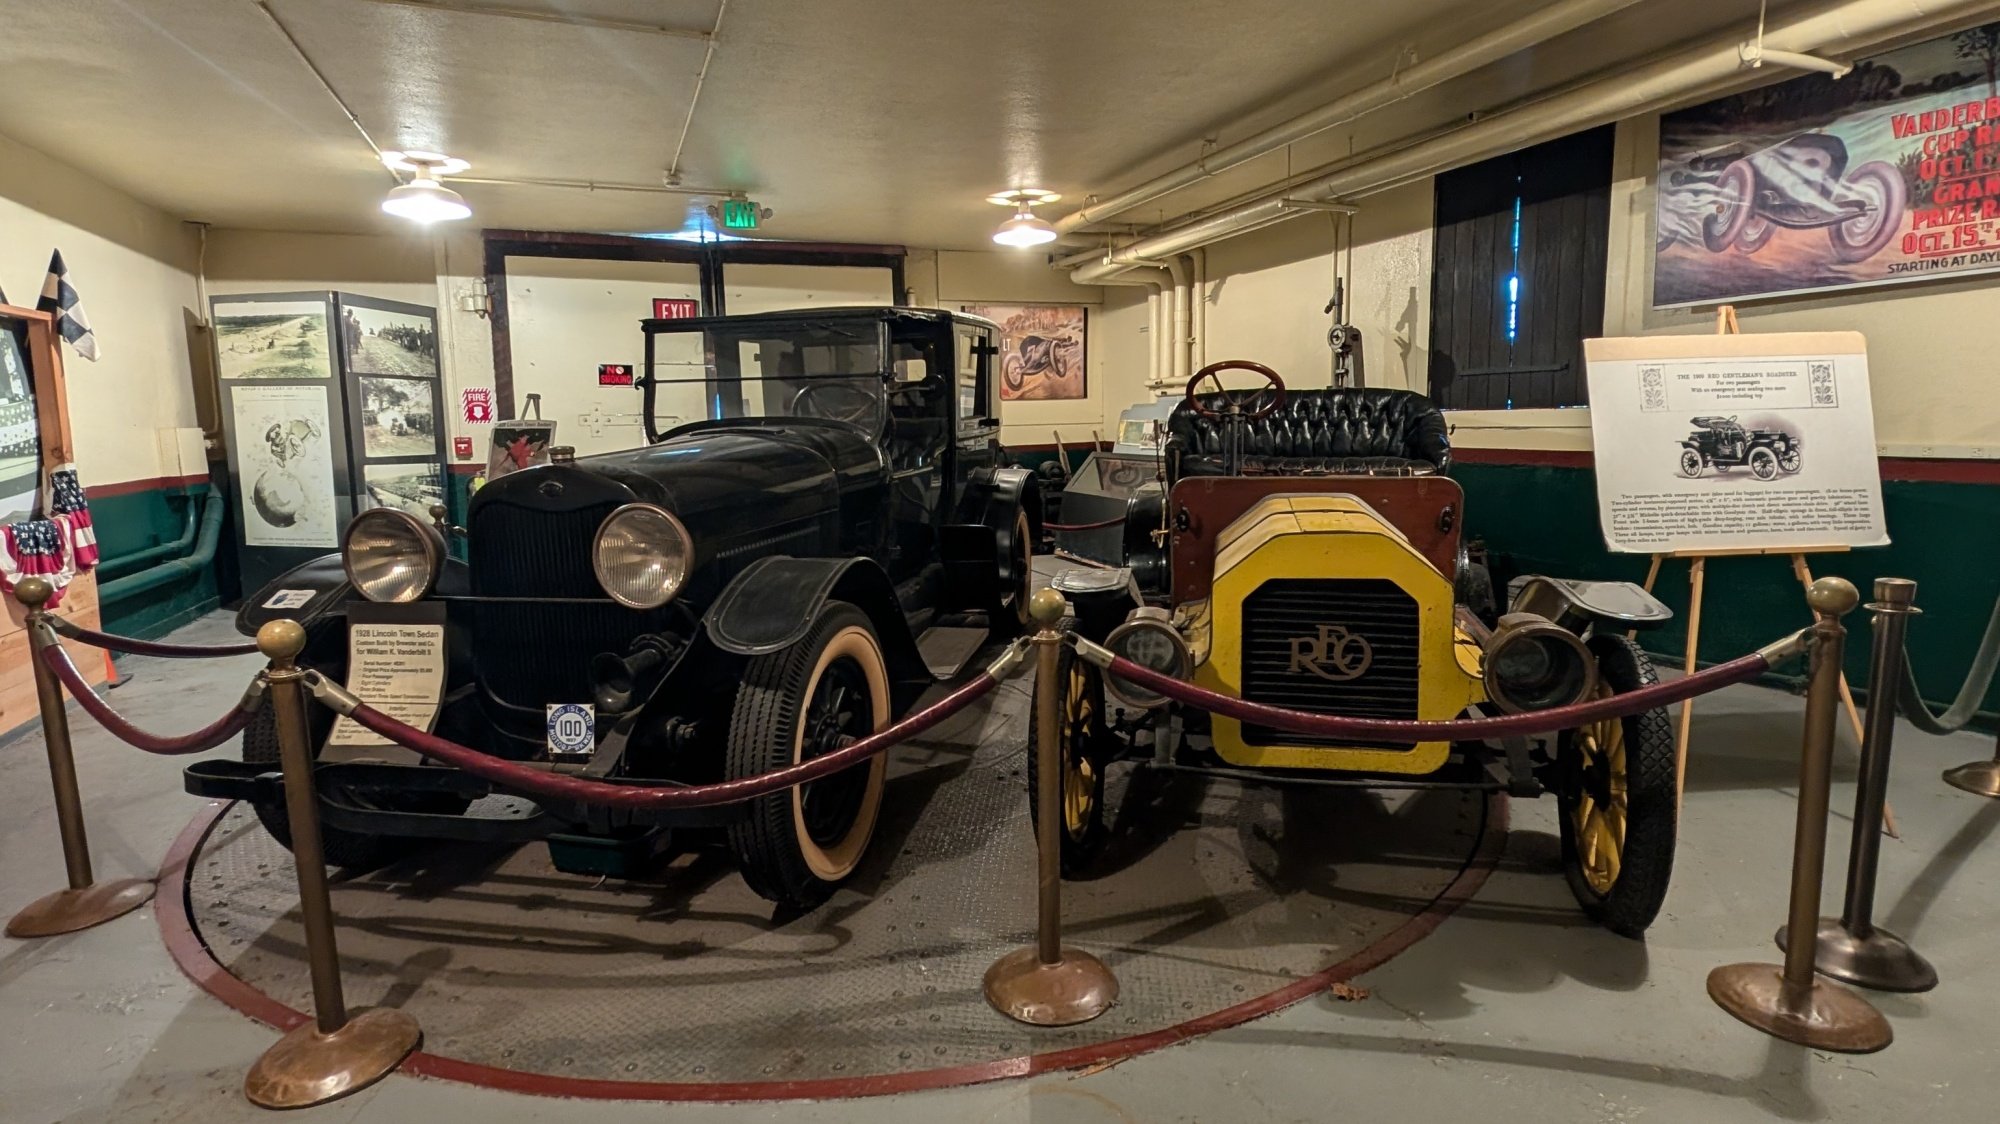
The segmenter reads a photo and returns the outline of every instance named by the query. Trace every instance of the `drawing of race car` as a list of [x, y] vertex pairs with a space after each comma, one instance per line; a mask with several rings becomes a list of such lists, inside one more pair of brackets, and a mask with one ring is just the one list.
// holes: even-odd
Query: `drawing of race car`
[[1781, 473], [1797, 473], [1802, 466], [1802, 442], [1798, 436], [1781, 430], [1745, 429], [1734, 417], [1698, 416], [1690, 420], [1697, 428], [1682, 444], [1678, 467], [1683, 477], [1698, 478], [1707, 466], [1720, 470], [1746, 465], [1758, 480], [1773, 480]]
[[1798, 229], [1826, 228], [1835, 257], [1846, 263], [1862, 262], [1889, 246], [1895, 239], [1908, 205], [1908, 186], [1900, 169], [1890, 163], [1870, 160], [1849, 172], [1846, 143], [1829, 133], [1805, 133], [1753, 152], [1737, 144], [1697, 154], [1669, 178], [1673, 187], [1708, 185], [1714, 197], [1704, 203], [1700, 224], [1702, 241], [1711, 252], [1722, 253], [1732, 246], [1752, 254], [1768, 243], [1778, 227]]

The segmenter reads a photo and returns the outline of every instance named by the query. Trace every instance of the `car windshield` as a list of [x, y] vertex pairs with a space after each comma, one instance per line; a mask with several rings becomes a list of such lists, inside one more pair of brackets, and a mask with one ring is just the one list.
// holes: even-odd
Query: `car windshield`
[[695, 421], [744, 418], [811, 418], [851, 424], [872, 437], [882, 432], [885, 414], [883, 325], [878, 321], [839, 322], [828, 320], [775, 325], [759, 324], [712, 326], [704, 330], [663, 330], [654, 335], [651, 373], [653, 385], [652, 416], [658, 432]]

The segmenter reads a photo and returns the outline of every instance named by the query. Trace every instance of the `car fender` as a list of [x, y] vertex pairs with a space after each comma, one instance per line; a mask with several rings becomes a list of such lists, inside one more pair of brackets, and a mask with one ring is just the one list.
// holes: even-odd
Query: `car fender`
[[832, 599], [854, 604], [870, 617], [893, 677], [899, 680], [931, 679], [904, 615], [891, 580], [880, 564], [869, 558], [809, 558], [770, 556], [754, 562], [733, 580], [703, 616], [704, 633], [717, 648], [741, 656], [767, 655], [787, 648], [805, 638], [822, 607]]
[[[273, 620], [290, 619], [307, 627], [309, 631], [322, 622], [331, 623], [346, 616], [345, 605], [362, 598], [347, 579], [340, 552], [334, 552], [307, 561], [273, 579], [253, 595], [245, 598], [234, 623], [241, 634], [254, 636], [259, 628]], [[469, 591], [469, 576], [464, 562], [446, 557], [437, 587], [443, 593]]]
[[969, 478], [952, 520], [940, 529], [940, 554], [946, 569], [947, 588], [952, 591], [955, 608], [983, 609], [998, 602], [1002, 591], [1013, 589], [1019, 576], [1011, 572], [1016, 554], [1017, 512], [1025, 512], [1029, 524], [1029, 544], [1040, 542], [1043, 524], [1038, 482], [1033, 471], [1018, 466], [978, 470]]

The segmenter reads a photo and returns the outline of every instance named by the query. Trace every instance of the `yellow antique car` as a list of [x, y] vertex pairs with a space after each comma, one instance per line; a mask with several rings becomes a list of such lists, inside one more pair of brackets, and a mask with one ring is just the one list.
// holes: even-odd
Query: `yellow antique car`
[[[1425, 396], [1391, 388], [1341, 388], [1287, 393], [1275, 372], [1234, 360], [1202, 369], [1169, 419], [1164, 464], [1166, 488], [1131, 517], [1157, 522], [1125, 566], [1079, 565], [1061, 570], [1052, 583], [1072, 605], [1063, 627], [1137, 664], [1220, 694], [1313, 714], [1404, 720], [1447, 720], [1478, 712], [1514, 713], [1559, 707], [1655, 682], [1653, 664], [1626, 632], [1666, 622], [1670, 610], [1631, 583], [1520, 578], [1503, 613], [1495, 613], [1490, 578], [1462, 546], [1464, 491], [1448, 476], [1450, 449], [1443, 417]], [[1493, 744], [1447, 741], [1365, 742], [1291, 732], [1206, 713], [1109, 674], [1064, 645], [1059, 679], [1064, 872], [1085, 874], [1106, 841], [1105, 775], [1116, 761], [1258, 782], [1460, 785], [1558, 797], [1565, 869], [1582, 908], [1612, 930], [1637, 937], [1654, 920], [1670, 879], [1676, 832], [1675, 750], [1665, 711], [1656, 709], [1535, 738], [1504, 738]], [[1223, 388], [1219, 371], [1249, 369], [1266, 380], [1254, 390]]]

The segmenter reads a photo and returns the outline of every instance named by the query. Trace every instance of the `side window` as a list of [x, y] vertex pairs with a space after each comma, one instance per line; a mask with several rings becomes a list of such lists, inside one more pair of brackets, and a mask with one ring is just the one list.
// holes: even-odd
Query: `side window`
[[955, 328], [957, 420], [957, 431], [962, 435], [981, 432], [983, 420], [991, 416], [989, 368], [992, 346], [985, 332], [969, 326]]

